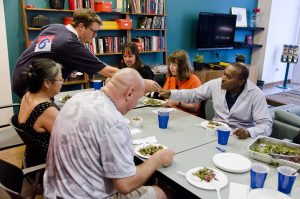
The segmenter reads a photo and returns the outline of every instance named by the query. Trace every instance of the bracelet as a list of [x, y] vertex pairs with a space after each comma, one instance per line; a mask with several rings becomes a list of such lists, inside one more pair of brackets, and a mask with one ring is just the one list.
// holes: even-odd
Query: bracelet
[[182, 106], [181, 105], [181, 103], [180, 100], [177, 106], [178, 107]]

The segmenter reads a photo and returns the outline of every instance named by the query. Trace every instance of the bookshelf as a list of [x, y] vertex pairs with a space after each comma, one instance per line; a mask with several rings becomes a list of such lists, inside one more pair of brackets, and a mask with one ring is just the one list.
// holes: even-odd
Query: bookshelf
[[[95, 12], [100, 16], [103, 21], [110, 21], [118, 19], [132, 19], [132, 28], [128, 30], [114, 29], [107, 29], [98, 31], [96, 39], [111, 37], [112, 40], [119, 44], [118, 37], [123, 37], [124, 42], [140, 40], [139, 41], [143, 42], [143, 50], [141, 53], [141, 57], [146, 56], [151, 59], [149, 60], [158, 59], [158, 64], [166, 64], [167, 59], [166, 26], [165, 20], [166, 16], [166, 0], [159, 0], [155, 1], [162, 4], [157, 8], [153, 7], [153, 9], [158, 9], [160, 12], [154, 12], [157, 10], [150, 11], [148, 4], [146, 7], [147, 2], [156, 2], [153, 0], [122, 0], [123, 8], [122, 12]], [[63, 23], [63, 17], [72, 17], [74, 10], [68, 9], [68, 1], [65, 1], [65, 9], [50, 9], [49, 4], [45, 3], [42, 5], [36, 1], [31, 1], [31, 5], [33, 3], [34, 7], [27, 8], [27, 0], [20, 0], [22, 9], [23, 27], [26, 47], [30, 46], [30, 41], [36, 38], [41, 30], [41, 28], [32, 26], [31, 20], [33, 16], [39, 15], [41, 14], [48, 17], [50, 23]], [[101, 51], [99, 48], [94, 48], [93, 53], [102, 60], [108, 64], [114, 66], [118, 64], [113, 63], [122, 58], [121, 49], [120, 45], [117, 49], [105, 51]], [[147, 18], [165, 18], [162, 26], [158, 28], [151, 27], [149, 28], [141, 28], [137, 25], [141, 19], [146, 17]], [[67, 81], [63, 85], [81, 84], [87, 89], [89, 86], [89, 81], [94, 77], [90, 77], [85, 73], [82, 80]], [[146, 48], [147, 42], [152, 44], [153, 40], [158, 40], [158, 47], [153, 48], [151, 47]], [[98, 45], [98, 42], [93, 42], [93, 45]], [[148, 6], [148, 11], [144, 10]], [[111, 0], [116, 2], [117, 0]]]

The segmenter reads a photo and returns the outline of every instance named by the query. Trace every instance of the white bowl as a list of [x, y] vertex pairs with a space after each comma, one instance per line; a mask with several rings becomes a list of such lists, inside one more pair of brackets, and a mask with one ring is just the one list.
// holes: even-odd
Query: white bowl
[[133, 126], [136, 127], [141, 127], [143, 122], [143, 118], [141, 117], [133, 117], [131, 120]]

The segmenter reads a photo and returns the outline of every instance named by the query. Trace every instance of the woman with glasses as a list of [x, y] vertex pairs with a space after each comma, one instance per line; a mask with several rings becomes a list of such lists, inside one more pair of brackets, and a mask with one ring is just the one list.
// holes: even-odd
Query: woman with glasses
[[21, 101], [20, 110], [18, 114], [17, 127], [23, 130], [30, 140], [32, 140], [36, 146], [39, 146], [39, 150], [34, 152], [34, 155], [31, 150], [30, 154], [26, 153], [25, 159], [26, 163], [26, 166], [30, 166], [40, 164], [45, 162], [46, 158], [49, 140], [53, 125], [60, 108], [55, 105], [51, 99], [60, 92], [63, 82], [61, 70], [61, 65], [49, 59], [37, 59], [30, 64], [22, 74], [22, 78], [26, 79], [28, 83], [28, 89]]
[[[201, 81], [199, 79], [195, 74], [193, 74], [188, 54], [183, 50], [177, 50], [169, 55], [168, 60], [168, 69], [169, 77], [166, 81], [164, 86], [164, 90], [168, 90], [177, 89], [179, 90], [184, 89], [191, 89], [199, 87], [201, 85]], [[167, 101], [164, 106], [178, 108], [195, 115], [198, 115], [200, 107], [200, 103], [184, 103], [179, 101], [171, 100], [167, 100]]]
[[154, 75], [152, 71], [149, 66], [144, 65], [140, 58], [138, 47], [134, 42], [130, 42], [125, 45], [122, 50], [122, 57], [121, 68], [127, 67], [130, 68], [136, 69], [144, 79], [151, 79], [151, 81], [154, 77]]

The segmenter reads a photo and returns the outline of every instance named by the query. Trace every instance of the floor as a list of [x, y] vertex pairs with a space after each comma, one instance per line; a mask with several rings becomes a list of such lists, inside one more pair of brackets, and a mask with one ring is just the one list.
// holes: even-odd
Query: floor
[[262, 90], [265, 95], [265, 96], [274, 94], [282, 92], [286, 92], [292, 90], [292, 89], [296, 89], [300, 88], [300, 84], [291, 83], [287, 85], [289, 86], [287, 87], [291, 87], [288, 89], [282, 89], [275, 86], [271, 87], [267, 87], [265, 86]]

